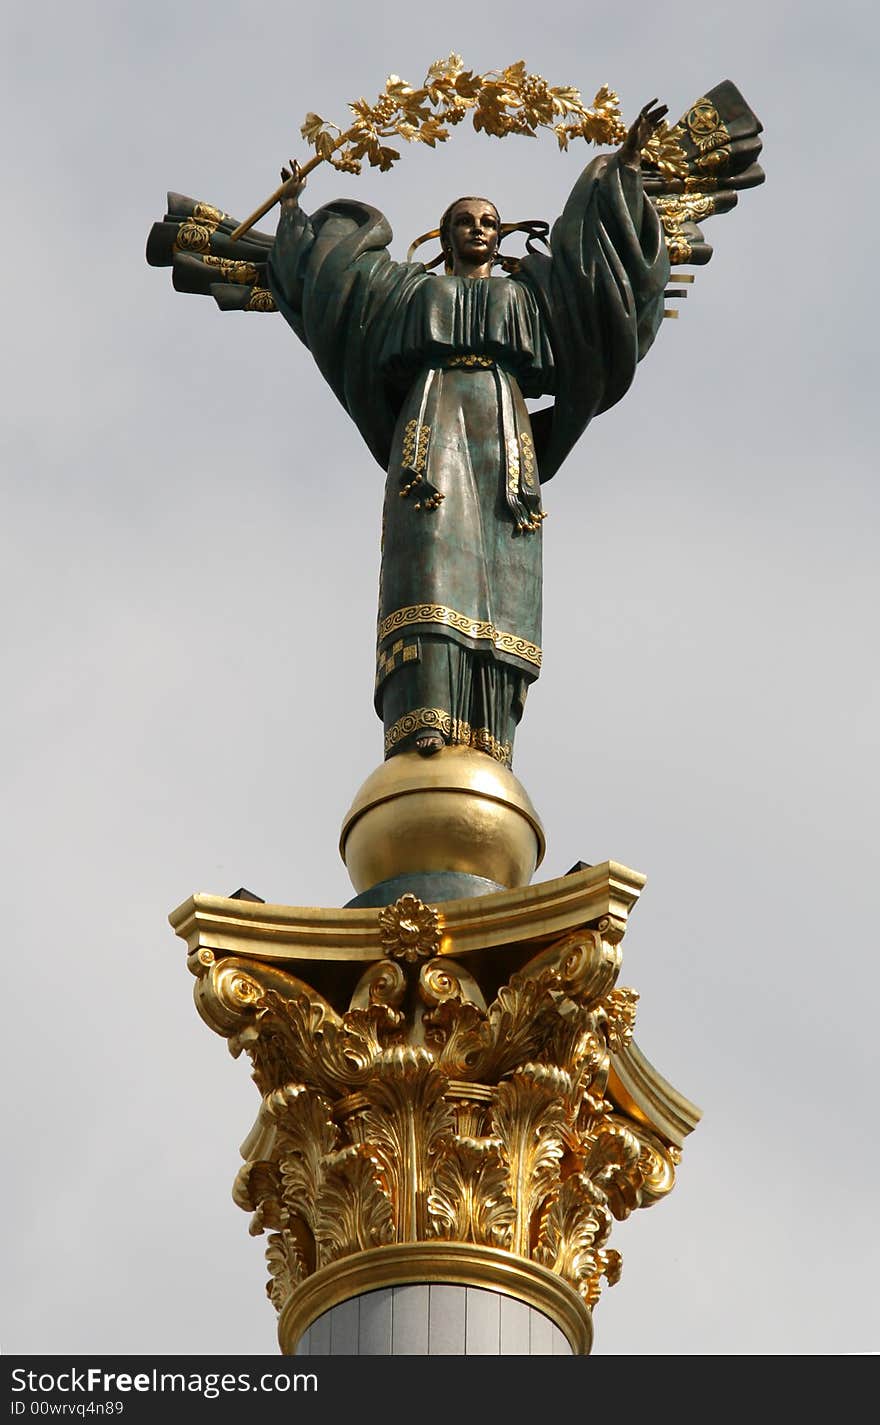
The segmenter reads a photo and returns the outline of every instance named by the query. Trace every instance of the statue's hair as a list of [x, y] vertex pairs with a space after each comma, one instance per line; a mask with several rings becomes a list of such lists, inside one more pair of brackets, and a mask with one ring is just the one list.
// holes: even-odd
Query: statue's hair
[[476, 195], [465, 195], [455, 199], [448, 205], [441, 218], [439, 228], [439, 235], [442, 251], [446, 254], [451, 252], [451, 220], [453, 211], [458, 204], [465, 202], [485, 202], [492, 206], [498, 219], [498, 228], [499, 242], [501, 235], [501, 218], [497, 208], [494, 203], [484, 197]]

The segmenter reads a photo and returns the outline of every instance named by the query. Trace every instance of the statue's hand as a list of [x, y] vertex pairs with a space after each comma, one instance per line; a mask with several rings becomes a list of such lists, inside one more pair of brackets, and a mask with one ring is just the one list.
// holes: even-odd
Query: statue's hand
[[301, 176], [299, 163], [294, 159], [289, 159], [290, 167], [282, 166], [281, 171], [281, 177], [283, 182], [290, 185], [286, 189], [280, 201], [283, 207], [297, 207], [299, 196], [306, 184], [306, 179]]
[[627, 134], [619, 151], [620, 162], [624, 165], [636, 169], [640, 166], [641, 153], [654, 131], [661, 123], [668, 111], [668, 105], [659, 105], [656, 98], [648, 102], [642, 109]]

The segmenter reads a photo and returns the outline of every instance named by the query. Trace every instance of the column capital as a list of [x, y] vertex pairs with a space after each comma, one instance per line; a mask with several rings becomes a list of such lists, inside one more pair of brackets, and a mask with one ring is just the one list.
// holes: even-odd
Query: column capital
[[622, 1259], [609, 1244], [612, 1224], [671, 1191], [682, 1144], [700, 1112], [665, 1081], [632, 1043], [638, 994], [617, 984], [627, 919], [645, 878], [612, 861], [541, 884], [430, 905], [410, 891], [385, 908], [318, 909], [196, 894], [170, 915], [171, 924], [186, 942], [199, 1013], [236, 1054], [247, 1053], [262, 1100], [234, 1187], [235, 1202], [252, 1214], [251, 1232], [268, 1232], [269, 1294], [280, 1315], [280, 1348], [288, 1355], [315, 1317], [352, 1295], [384, 1285], [443, 1281], [497, 1289], [538, 1307], [561, 1327], [576, 1354], [590, 1351], [593, 1311], [604, 1282], [616, 1282]]

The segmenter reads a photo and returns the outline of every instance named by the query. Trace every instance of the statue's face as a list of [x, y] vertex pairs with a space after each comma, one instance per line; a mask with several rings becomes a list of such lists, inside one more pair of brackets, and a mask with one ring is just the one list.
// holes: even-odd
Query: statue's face
[[494, 205], [488, 199], [463, 199], [456, 203], [450, 216], [449, 229], [453, 257], [455, 266], [473, 267], [492, 262], [497, 252], [500, 233], [499, 215]]

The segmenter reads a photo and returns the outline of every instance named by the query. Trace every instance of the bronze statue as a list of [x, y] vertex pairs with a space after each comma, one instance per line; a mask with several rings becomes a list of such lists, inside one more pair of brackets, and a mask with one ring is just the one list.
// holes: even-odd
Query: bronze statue
[[[177, 289], [210, 292], [224, 309], [281, 310], [386, 472], [374, 707], [385, 725], [385, 757], [412, 746], [427, 757], [447, 744], [471, 746], [508, 766], [528, 687], [541, 671], [542, 487], [554, 475], [592, 418], [621, 399], [660, 327], [672, 264], [705, 262], [711, 254], [695, 221], [734, 205], [737, 189], [761, 182], [759, 123], [733, 85], [727, 81], [695, 104], [674, 131], [687, 158], [686, 177], [669, 177], [644, 154], [668, 110], [654, 101], [644, 107], [616, 151], [598, 156], [584, 169], [552, 230], [546, 254], [533, 246], [542, 224], [528, 224], [527, 252], [520, 260], [501, 256], [498, 245], [508, 230], [488, 197], [461, 197], [447, 207], [439, 227], [444, 272], [390, 258], [391, 229], [380, 211], [351, 198], [328, 203], [309, 217], [298, 203], [305, 179], [293, 159], [282, 171], [281, 211], [275, 238], [253, 231], [236, 238], [233, 221], [208, 205], [170, 195], [166, 221], [153, 227], [147, 260], [172, 265]], [[530, 413], [525, 400], [543, 395], [551, 404]]]

